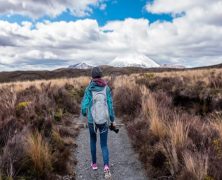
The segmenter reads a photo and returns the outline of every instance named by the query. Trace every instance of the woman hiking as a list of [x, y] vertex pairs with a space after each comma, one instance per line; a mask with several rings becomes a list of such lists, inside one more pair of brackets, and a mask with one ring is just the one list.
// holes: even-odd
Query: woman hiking
[[91, 166], [93, 170], [98, 170], [97, 164], [96, 153], [97, 131], [99, 131], [100, 137], [100, 143], [103, 157], [104, 167], [105, 178], [111, 177], [109, 166], [109, 152], [107, 144], [108, 133], [108, 129], [109, 125], [114, 126], [114, 115], [111, 91], [106, 81], [102, 79], [102, 70], [98, 67], [94, 67], [91, 72], [92, 79], [88, 86], [85, 90], [84, 96], [82, 100], [81, 107], [81, 112], [83, 116], [87, 116], [88, 120], [88, 124], [90, 137], [90, 141], [91, 155], [92, 161]]

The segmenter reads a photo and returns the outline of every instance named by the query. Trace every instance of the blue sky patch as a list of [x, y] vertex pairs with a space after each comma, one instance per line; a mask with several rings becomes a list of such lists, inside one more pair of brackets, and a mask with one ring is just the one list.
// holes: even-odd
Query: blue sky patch
[[[127, 18], [136, 18], [134, 19], [143, 18], [148, 19], [150, 23], [157, 21], [172, 21], [174, 17], [170, 14], [154, 14], [150, 13], [145, 10], [146, 0], [138, 0], [135, 4], [135, 0], [117, 0], [113, 1], [110, 1], [106, 2], [105, 10], [97, 7], [93, 7], [93, 12], [86, 18], [96, 19], [100, 26], [104, 26], [107, 22], [117, 20], [123, 20]], [[21, 22], [25, 21], [36, 22], [41, 22], [48, 21], [52, 22], [61, 21], [67, 21], [65, 22], [75, 21], [80, 19], [84, 19], [87, 17], [78, 17], [74, 16], [67, 8], [67, 10], [56, 17], [53, 18], [48, 16], [45, 16], [35, 20], [29, 17], [20, 15], [2, 15], [0, 16], [0, 20], [4, 20], [13, 23], [15, 22], [21, 24]]]

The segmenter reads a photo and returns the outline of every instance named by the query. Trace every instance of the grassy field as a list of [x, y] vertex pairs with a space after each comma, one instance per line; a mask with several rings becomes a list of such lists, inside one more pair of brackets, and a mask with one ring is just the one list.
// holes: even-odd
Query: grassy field
[[[211, 69], [148, 73], [140, 73], [120, 76], [106, 77], [112, 90], [116, 115], [122, 118], [126, 126], [134, 148], [137, 152], [150, 178], [199, 179], [205, 179], [209, 180], [222, 178], [222, 69]], [[78, 133], [79, 129], [75, 122], [74, 117], [80, 114], [80, 104], [85, 88], [90, 81], [89, 77], [78, 77], [80, 78], [29, 81], [0, 84], [0, 166], [0, 179], [52, 179], [61, 178], [66, 175], [75, 178], [74, 170], [76, 161], [71, 152], [76, 146], [74, 139]]]
[[47, 81], [22, 82], [1, 84], [0, 90], [1, 94], [0, 101], [0, 172], [0, 179], [62, 179], [63, 176], [67, 175], [73, 180], [75, 176], [74, 171], [74, 166], [76, 163], [75, 157], [73, 157], [73, 150], [76, 146], [74, 139], [78, 134], [79, 129], [74, 120], [74, 116], [78, 116], [80, 111], [80, 104], [84, 91], [84, 89], [88, 82], [88, 78], [83, 78], [71, 79], [62, 79]]
[[205, 179], [222, 179], [222, 169], [220, 165], [222, 161], [222, 69], [207, 69], [203, 70], [193, 70], [177, 72], [148, 73], [122, 77], [113, 82], [114, 92], [114, 100], [117, 114], [123, 118], [127, 128], [134, 147], [139, 154], [140, 159], [143, 163], [148, 175], [153, 178], [164, 179], [164, 178], [183, 179], [196, 179], [200, 180]]

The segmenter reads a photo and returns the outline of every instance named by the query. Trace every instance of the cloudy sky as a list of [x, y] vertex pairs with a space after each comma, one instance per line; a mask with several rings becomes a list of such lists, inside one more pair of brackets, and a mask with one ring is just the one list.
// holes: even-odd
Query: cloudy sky
[[33, 69], [52, 69], [63, 67], [83, 61], [94, 65], [107, 64], [116, 57], [125, 54], [136, 53], [145, 55], [153, 59], [160, 64], [166, 63], [179, 64], [189, 67], [203, 66], [222, 63], [222, 0], [110, 0], [6, 0], [0, 0], [0, 71], [22, 70]]

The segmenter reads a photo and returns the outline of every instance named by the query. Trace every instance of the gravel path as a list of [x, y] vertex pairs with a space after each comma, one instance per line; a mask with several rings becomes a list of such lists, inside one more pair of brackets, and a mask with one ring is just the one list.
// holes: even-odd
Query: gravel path
[[[113, 132], [109, 131], [109, 146], [111, 171], [113, 180], [147, 180], [148, 178], [146, 177], [141, 165], [135, 153], [132, 148], [126, 131], [124, 127], [121, 127], [118, 135]], [[88, 128], [84, 128], [80, 130], [77, 140], [78, 147], [76, 153], [77, 161], [78, 161], [76, 169], [76, 180], [100, 180], [104, 179], [103, 168], [103, 164], [100, 146], [99, 145], [99, 134], [97, 134], [98, 139], [97, 144], [97, 162], [99, 169], [96, 171], [91, 170], [90, 166], [91, 160], [89, 144], [89, 137]]]

